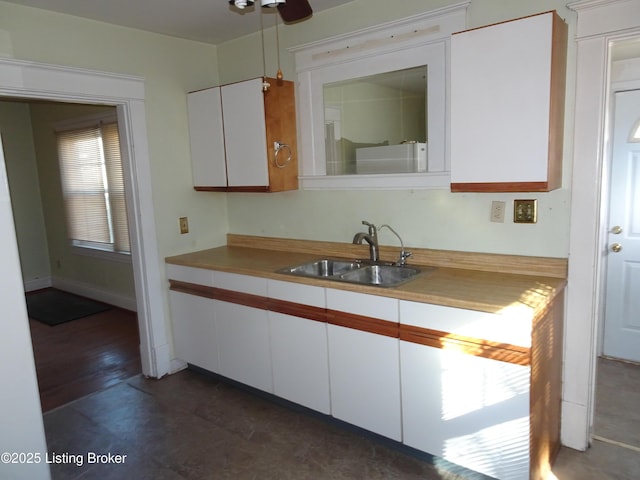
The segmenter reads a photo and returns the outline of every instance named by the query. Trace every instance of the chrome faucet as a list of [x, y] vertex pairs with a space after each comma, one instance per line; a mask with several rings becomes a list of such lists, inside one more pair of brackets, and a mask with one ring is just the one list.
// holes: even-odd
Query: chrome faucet
[[408, 257], [412, 255], [412, 252], [405, 251], [404, 245], [401, 237], [392, 227], [387, 224], [383, 224], [378, 230], [385, 228], [389, 229], [393, 234], [395, 234], [399, 241], [400, 242], [401, 250], [398, 261], [397, 260], [396, 265], [402, 266], [406, 265], [406, 261]]
[[356, 233], [353, 239], [353, 244], [361, 244], [363, 240], [369, 244], [370, 258], [372, 262], [379, 262], [379, 251], [377, 234], [377, 230], [376, 226], [368, 222], [363, 220], [362, 224], [368, 226], [368, 233], [360, 232]]

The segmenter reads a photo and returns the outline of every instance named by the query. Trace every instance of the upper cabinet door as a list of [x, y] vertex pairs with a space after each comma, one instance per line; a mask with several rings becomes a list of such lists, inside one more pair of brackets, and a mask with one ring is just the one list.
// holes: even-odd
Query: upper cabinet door
[[222, 104], [226, 145], [228, 185], [232, 187], [237, 186], [269, 186], [269, 180], [267, 158], [264, 98], [261, 77], [251, 80], [222, 86]]
[[451, 191], [522, 192], [548, 191], [561, 187], [562, 152], [567, 40], [567, 25], [554, 11], [454, 34], [451, 43]]
[[189, 119], [189, 128], [192, 164], [193, 183], [194, 187], [227, 187], [227, 180], [224, 134], [222, 118], [222, 108], [220, 92], [220, 86], [191, 93], [187, 96]]

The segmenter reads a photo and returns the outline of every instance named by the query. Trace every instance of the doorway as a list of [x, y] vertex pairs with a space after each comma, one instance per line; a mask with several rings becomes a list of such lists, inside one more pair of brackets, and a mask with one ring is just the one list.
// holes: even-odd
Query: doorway
[[636, 408], [640, 400], [640, 274], [640, 39], [631, 39], [611, 43], [611, 81], [609, 87], [609, 137], [601, 190], [606, 200], [606, 221], [603, 225], [603, 283], [599, 292], [603, 302], [598, 340], [593, 431], [593, 439], [609, 443], [633, 452], [640, 452], [640, 415]]
[[603, 332], [603, 356], [640, 363], [640, 280], [640, 90], [626, 90], [613, 93], [612, 111], [612, 141], [610, 177], [605, 305]]
[[156, 235], [146, 128], [146, 117], [144, 99], [144, 81], [136, 77], [35, 63], [3, 58], [0, 62], [0, 100], [8, 98], [76, 103], [89, 103], [116, 106], [119, 125], [126, 198], [129, 207], [132, 260], [140, 336], [142, 371], [147, 376], [159, 378], [170, 372], [170, 349], [166, 333], [166, 319], [163, 286]]
[[[127, 250], [126, 207], [124, 203], [118, 141], [114, 107], [42, 101], [12, 100], [0, 102], [0, 126], [13, 215], [28, 306], [29, 320], [41, 405], [44, 412], [112, 385], [140, 372], [139, 340], [132, 266]], [[65, 150], [74, 155], [82, 145], [85, 160], [69, 195], [64, 194], [58, 155], [59, 131], [74, 148]], [[81, 231], [70, 237], [68, 217], [76, 213], [80, 226], [91, 225], [90, 231]], [[82, 243], [68, 238], [97, 238], [102, 242]], [[67, 209], [68, 198], [81, 197], [81, 201], [71, 204], [75, 209]], [[108, 177], [96, 175], [97, 168], [112, 173]], [[111, 147], [104, 154], [101, 145]]]

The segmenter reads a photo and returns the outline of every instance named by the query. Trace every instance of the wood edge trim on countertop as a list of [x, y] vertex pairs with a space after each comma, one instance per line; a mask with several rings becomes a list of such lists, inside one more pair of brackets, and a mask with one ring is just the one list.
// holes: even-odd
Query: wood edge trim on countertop
[[529, 366], [531, 362], [530, 355], [530, 348], [481, 339], [467, 337], [446, 332], [408, 325], [400, 324], [399, 335], [400, 340], [442, 349], [455, 350], [465, 354], [472, 355], [519, 365]]
[[250, 294], [174, 280], [170, 280], [170, 290], [191, 295], [232, 303], [321, 322], [394, 338], [413, 343], [444, 349], [454, 349], [463, 353], [495, 360], [526, 366], [531, 364], [530, 348], [463, 336], [446, 332], [407, 325], [345, 312], [316, 307]]
[[[564, 258], [559, 258], [471, 252], [417, 248], [407, 246], [406, 249], [412, 252], [411, 263], [417, 266], [429, 266], [447, 268], [454, 268], [489, 272], [563, 278], [567, 279], [568, 267], [568, 260]], [[369, 257], [368, 245], [357, 245], [346, 243], [243, 235], [228, 233], [227, 238], [227, 246], [308, 254], [320, 257], [365, 258]], [[383, 260], [393, 261], [397, 260], [400, 247], [380, 245], [380, 255]]]

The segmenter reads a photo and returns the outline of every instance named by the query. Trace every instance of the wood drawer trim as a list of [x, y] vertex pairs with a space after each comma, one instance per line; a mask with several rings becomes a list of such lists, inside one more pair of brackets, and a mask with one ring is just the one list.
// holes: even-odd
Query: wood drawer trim
[[223, 301], [321, 322], [394, 338], [413, 343], [444, 349], [455, 349], [467, 354], [510, 363], [527, 366], [531, 365], [530, 348], [462, 336], [436, 330], [417, 327], [359, 315], [316, 307], [239, 292], [174, 280], [170, 280], [170, 290], [196, 296]]
[[272, 299], [268, 299], [268, 310], [274, 312], [321, 322], [326, 324], [327, 318], [327, 310], [324, 308], [311, 306], [282, 300]]
[[547, 192], [554, 189], [548, 182], [506, 182], [484, 183], [451, 183], [450, 186], [451, 192], [535, 192]]
[[341, 311], [327, 310], [327, 322], [330, 324], [390, 337], [395, 338], [399, 338], [399, 324], [394, 322], [343, 312]]
[[181, 281], [175, 280], [169, 280], [170, 286], [170, 290], [191, 295], [196, 296], [207, 298], [214, 299], [214, 288], [212, 287], [195, 284], [188, 282]]
[[200, 192], [234, 192], [255, 193], [259, 193], [270, 192], [270, 187], [268, 186], [228, 186], [221, 187], [207, 186], [195, 186], [193, 190]]
[[528, 366], [531, 364], [530, 349], [525, 347], [479, 339], [466, 337], [441, 331], [406, 325], [400, 325], [400, 339], [409, 342], [444, 349], [454, 349], [466, 354], [472, 355], [519, 365]]

